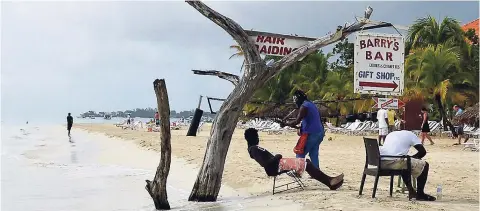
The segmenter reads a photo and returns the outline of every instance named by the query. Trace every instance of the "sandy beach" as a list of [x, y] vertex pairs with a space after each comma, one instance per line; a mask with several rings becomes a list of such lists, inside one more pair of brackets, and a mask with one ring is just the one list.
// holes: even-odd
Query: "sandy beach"
[[[433, 137], [436, 145], [426, 146], [428, 154], [425, 159], [430, 163], [429, 179], [426, 186], [426, 192], [435, 196], [437, 184], [443, 184], [443, 198], [435, 202], [409, 202], [406, 194], [394, 193], [393, 197], [389, 197], [388, 193], [389, 185], [389, 177], [380, 177], [376, 199], [371, 199], [374, 177], [367, 177], [363, 195], [358, 197], [358, 192], [363, 168], [365, 161], [365, 151], [361, 136], [349, 136], [327, 133], [325, 138], [320, 147], [320, 166], [324, 172], [330, 175], [345, 174], [345, 181], [342, 187], [336, 191], [330, 191], [327, 187], [305, 175], [303, 179], [307, 186], [305, 191], [296, 190], [271, 196], [272, 179], [267, 176], [262, 168], [253, 160], [248, 155], [242, 129], [237, 129], [233, 136], [227, 157], [223, 179], [223, 183], [239, 191], [250, 193], [254, 197], [265, 197], [265, 199], [276, 199], [289, 200], [303, 205], [303, 210], [316, 210], [320, 209], [335, 210], [460, 210], [479, 210], [479, 181], [478, 177], [479, 163], [478, 153], [469, 151], [462, 151], [462, 146], [452, 146], [454, 140], [445, 138]], [[172, 153], [174, 157], [184, 160], [190, 166], [199, 168], [202, 162], [210, 129], [209, 125], [205, 125], [202, 131], [195, 137], [186, 137], [186, 130], [172, 130]], [[142, 130], [123, 130], [110, 124], [81, 124], [74, 126], [75, 130], [81, 129], [94, 133], [102, 133], [119, 141], [133, 142], [143, 150], [159, 152], [159, 133]], [[266, 133], [260, 133], [261, 140], [260, 145], [273, 153], [279, 153], [285, 157], [293, 156], [292, 149], [296, 142], [297, 138], [296, 134], [270, 135]], [[287, 176], [282, 176], [282, 180], [291, 180]]]

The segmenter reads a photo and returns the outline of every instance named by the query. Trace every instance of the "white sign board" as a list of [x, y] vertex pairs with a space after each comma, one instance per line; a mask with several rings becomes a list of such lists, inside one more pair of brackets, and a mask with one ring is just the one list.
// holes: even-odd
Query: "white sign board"
[[399, 35], [379, 34], [357, 33], [354, 51], [354, 93], [367, 94], [371, 94], [392, 95], [399, 96], [403, 94], [404, 86], [404, 54], [405, 46], [403, 37]]
[[405, 104], [401, 100], [393, 98], [373, 98], [376, 104], [372, 107], [375, 108], [394, 109], [398, 109], [403, 108]]
[[247, 31], [247, 35], [248, 34], [251, 41], [254, 42], [260, 53], [260, 54], [276, 56], [282, 56], [288, 55], [295, 50], [300, 47], [307, 44], [311, 41], [316, 40], [313, 38], [303, 37], [297, 36], [277, 34], [265, 32], [251, 31]]

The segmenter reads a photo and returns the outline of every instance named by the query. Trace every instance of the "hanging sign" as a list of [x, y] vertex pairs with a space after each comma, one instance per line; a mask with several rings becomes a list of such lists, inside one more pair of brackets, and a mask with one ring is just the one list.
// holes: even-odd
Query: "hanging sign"
[[403, 37], [399, 35], [362, 33], [358, 33], [356, 36], [356, 41], [354, 51], [354, 93], [367, 94], [374, 94], [399, 96], [403, 94], [404, 86], [404, 52], [405, 46]]

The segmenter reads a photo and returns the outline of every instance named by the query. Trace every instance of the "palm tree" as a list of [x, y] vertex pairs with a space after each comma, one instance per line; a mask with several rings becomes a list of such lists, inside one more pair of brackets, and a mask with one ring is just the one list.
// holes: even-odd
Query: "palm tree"
[[[230, 49], [234, 49], [236, 52], [229, 57], [229, 59], [241, 57], [243, 58], [244, 57], [244, 53], [242, 49], [239, 45], [232, 45], [231, 44]], [[241, 72], [242, 72], [245, 62], [245, 60], [243, 60], [242, 65], [240, 71]]]
[[461, 44], [465, 42], [464, 37], [464, 33], [458, 21], [454, 19], [449, 17], [445, 17], [440, 24], [439, 24], [435, 18], [431, 16], [426, 16], [428, 17], [418, 19], [409, 29], [407, 38], [406, 43], [406, 47], [405, 51], [407, 56], [413, 48], [420, 48], [425, 47], [429, 45], [433, 45], [435, 47], [440, 44], [442, 44], [450, 40], [457, 44]]
[[[344, 71], [330, 71], [328, 74], [327, 79], [322, 89], [322, 92], [323, 100], [342, 100], [359, 96], [353, 93], [353, 67], [347, 69]], [[347, 103], [336, 103], [331, 105], [331, 109], [335, 110], [344, 116], [353, 110], [353, 102]], [[339, 122], [337, 116], [337, 127]]]
[[[423, 95], [430, 99], [434, 99], [438, 106], [441, 117], [446, 121], [447, 118], [443, 109], [445, 104], [450, 104], [453, 99], [464, 99], [468, 90], [455, 89], [459, 87], [471, 86], [475, 80], [470, 72], [463, 71], [460, 63], [461, 59], [458, 47], [453, 47], [453, 42], [450, 41], [444, 44], [430, 45], [425, 48], [420, 48], [414, 53], [407, 58], [406, 62], [407, 84], [406, 97], [417, 98]], [[449, 122], [444, 122], [445, 126]]]
[[328, 60], [333, 54], [325, 54], [321, 51], [317, 52], [308, 56], [303, 60], [301, 62], [297, 71], [294, 71], [295, 74], [292, 75], [291, 83], [295, 89], [300, 89], [306, 91], [306, 94], [312, 99], [321, 97], [322, 86], [325, 82], [329, 71], [328, 67], [329, 65]]

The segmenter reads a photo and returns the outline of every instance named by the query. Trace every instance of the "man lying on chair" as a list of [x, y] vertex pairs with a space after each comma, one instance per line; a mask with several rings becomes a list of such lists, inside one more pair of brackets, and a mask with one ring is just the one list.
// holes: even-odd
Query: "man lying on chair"
[[[414, 198], [423, 201], [435, 201], [436, 198], [425, 193], [424, 192], [424, 188], [427, 181], [429, 169], [429, 165], [425, 160], [421, 160], [427, 153], [419, 138], [412, 132], [406, 130], [396, 131], [392, 132], [387, 135], [383, 145], [380, 149], [380, 155], [395, 156], [408, 155], [409, 149], [413, 146], [418, 151], [415, 155], [411, 156], [411, 175], [405, 174], [401, 176], [406, 185], [409, 191], [409, 199]], [[389, 169], [407, 169], [407, 161], [403, 159], [389, 158], [382, 158], [381, 164], [382, 168]], [[417, 178], [417, 191], [415, 192], [412, 186], [411, 176]]]
[[305, 171], [313, 178], [319, 181], [324, 184], [332, 190], [338, 189], [343, 183], [344, 174], [334, 177], [330, 177], [314, 166], [309, 159], [301, 158], [282, 158], [282, 155], [278, 154], [274, 156], [268, 151], [258, 146], [259, 142], [259, 138], [257, 129], [250, 128], [245, 130], [244, 136], [248, 144], [248, 151], [251, 158], [256, 160], [265, 170], [268, 176], [276, 176], [290, 171], [295, 170], [297, 174], [301, 174]]

